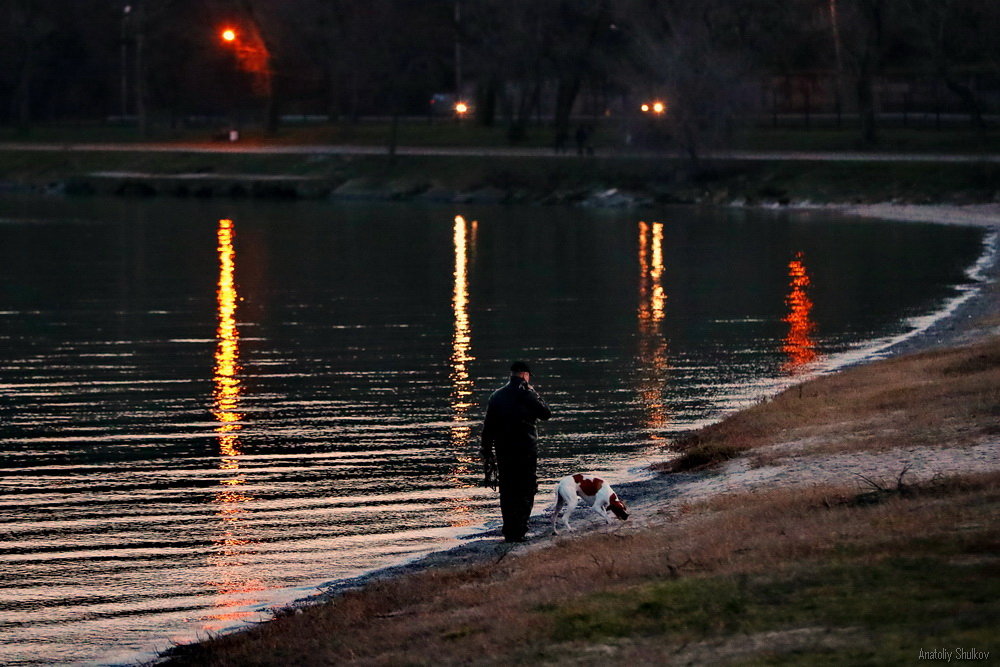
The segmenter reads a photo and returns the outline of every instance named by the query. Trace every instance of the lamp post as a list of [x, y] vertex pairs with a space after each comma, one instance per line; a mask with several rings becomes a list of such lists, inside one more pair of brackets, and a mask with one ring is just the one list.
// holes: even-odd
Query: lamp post
[[461, 0], [454, 0], [454, 11], [455, 33], [454, 49], [455, 89], [456, 96], [461, 96], [463, 87], [462, 66], [461, 33]]
[[123, 8], [121, 27], [120, 50], [120, 60], [121, 74], [120, 78], [121, 106], [121, 115], [123, 123], [128, 111], [128, 26], [132, 8], [131, 5], [126, 4]]

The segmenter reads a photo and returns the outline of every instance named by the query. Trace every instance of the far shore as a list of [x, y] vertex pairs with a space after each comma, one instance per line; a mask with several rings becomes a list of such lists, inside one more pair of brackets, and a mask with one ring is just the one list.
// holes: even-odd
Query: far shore
[[1000, 201], [1000, 154], [956, 154], [897, 152], [744, 150], [707, 152], [697, 163], [674, 152], [599, 153], [592, 156], [554, 154], [544, 149], [504, 149], [493, 147], [402, 147], [392, 158], [375, 146], [253, 144], [247, 146], [163, 144], [6, 144], [0, 144], [0, 192], [50, 195], [283, 199], [323, 201], [394, 201], [433, 204], [505, 204], [637, 209], [660, 204], [775, 206], [899, 203], [991, 204]]
[[[823, 572], [831, 561], [854, 568], [850, 554], [832, 557], [830, 538], [811, 534], [834, 513], [854, 527], [841, 535], [854, 553], [935, 560], [939, 553], [919, 542], [915, 526], [884, 514], [903, 511], [957, 513], [966, 505], [995, 513], [1000, 497], [987, 491], [1000, 479], [1000, 392], [1000, 264], [995, 248], [972, 295], [946, 317], [885, 352], [891, 358], [812, 379], [675, 443], [682, 453], [639, 481], [614, 484], [634, 514], [630, 522], [607, 527], [580, 513], [571, 536], [549, 537], [547, 516], [535, 516], [530, 543], [511, 549], [490, 532], [451, 550], [352, 580], [331, 582], [320, 596], [300, 601], [263, 626], [172, 651], [170, 664], [271, 664], [308, 655], [386, 665], [410, 654], [413, 664], [492, 663], [521, 660], [562, 664], [561, 651], [570, 649], [584, 665], [613, 659], [646, 662], [681, 656], [695, 662], [762, 657], [774, 651], [827, 656], [833, 648], [847, 656], [838, 662], [895, 659], [924, 629], [893, 626], [894, 638], [881, 649], [870, 645], [887, 632], [878, 619], [840, 626], [829, 614], [801, 628], [769, 620], [747, 621], [747, 607], [724, 626], [701, 626], [683, 609], [672, 622], [629, 609], [629, 597], [671, 607], [676, 601], [657, 598], [659, 587], [729, 585], [732, 576], [752, 588], [782, 576], [796, 581], [802, 568]], [[1000, 204], [915, 206], [883, 203], [840, 207], [848, 215], [896, 220], [979, 226], [1000, 234]], [[612, 607], [644, 619], [640, 635], [607, 620], [597, 610], [575, 618], [562, 596], [587, 600], [616, 591]], [[927, 518], [920, 539], [960, 545], [996, 541], [996, 527], [987, 522], [956, 538], [954, 526]], [[741, 522], [752, 513], [756, 522], [807, 535], [793, 551], [783, 551], [781, 540], [765, 544]], [[986, 627], [972, 624], [943, 634], [939, 643], [992, 636]], [[497, 600], [499, 582], [539, 589]], [[500, 639], [521, 642], [488, 658], [480, 652]], [[531, 609], [533, 627], [510, 619]], [[719, 529], [725, 519], [734, 535], [702, 534]], [[996, 618], [996, 596], [980, 612]], [[595, 563], [605, 566], [581, 579], [570, 573], [593, 569]], [[414, 657], [402, 647], [427, 641]], [[865, 556], [858, 563], [882, 563], [883, 556]], [[883, 595], [906, 597], [889, 584]], [[776, 633], [769, 642], [753, 633], [765, 631]], [[348, 625], [354, 637], [336, 634]], [[995, 567], [995, 554], [982, 567]], [[757, 560], [742, 554], [760, 550]]]

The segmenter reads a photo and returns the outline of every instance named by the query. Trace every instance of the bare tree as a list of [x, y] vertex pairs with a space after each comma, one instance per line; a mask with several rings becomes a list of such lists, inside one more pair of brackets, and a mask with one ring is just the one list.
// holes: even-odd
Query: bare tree
[[886, 24], [886, 8], [884, 0], [840, 0], [838, 13], [845, 63], [854, 80], [862, 143], [869, 145], [877, 144], [877, 102], [875, 88], [876, 78], [881, 70]]
[[969, 116], [973, 126], [980, 129], [987, 127], [983, 115], [983, 103], [974, 89], [960, 79], [957, 71], [959, 67], [979, 68], [985, 71], [1000, 71], [1000, 48], [993, 33], [982, 28], [986, 26], [1000, 26], [1000, 4], [993, 2], [979, 2], [971, 0], [908, 0], [906, 10], [900, 17], [901, 23], [913, 46], [913, 61], [931, 71], [959, 101]]
[[492, 125], [497, 103], [504, 107], [508, 121], [508, 136], [514, 142], [523, 137], [532, 114], [539, 108], [543, 86], [547, 73], [547, 29], [552, 26], [553, 3], [539, 3], [532, 0], [481, 0], [466, 7], [462, 20], [463, 41], [468, 43], [468, 67], [478, 79], [480, 89], [477, 110], [481, 123]]
[[11, 55], [11, 70], [14, 74], [11, 115], [15, 118], [20, 129], [25, 132], [32, 121], [32, 103], [33, 85], [37, 78], [39, 65], [47, 39], [55, 28], [53, 21], [45, 14], [44, 3], [34, 0], [13, 0], [6, 9], [6, 22], [9, 42], [17, 46]]
[[700, 154], [707, 148], [724, 142], [731, 134], [733, 120], [738, 112], [744, 112], [753, 104], [745, 84], [750, 78], [750, 62], [741, 49], [739, 40], [734, 42], [723, 38], [733, 26], [728, 4], [720, 0], [708, 0], [696, 4], [667, 1], [658, 3], [653, 14], [641, 13], [631, 18], [642, 69], [638, 76], [649, 86], [667, 93], [667, 108], [665, 121], [671, 129], [673, 137], [686, 152], [694, 167], [698, 167]]
[[604, 54], [601, 48], [609, 31], [612, 19], [611, 4], [609, 0], [592, 0], [584, 3], [560, 3], [559, 20], [548, 34], [550, 44], [549, 49], [554, 66], [557, 84], [554, 117], [554, 128], [557, 136], [568, 134], [572, 109], [581, 89], [584, 79], [596, 69], [598, 60]]

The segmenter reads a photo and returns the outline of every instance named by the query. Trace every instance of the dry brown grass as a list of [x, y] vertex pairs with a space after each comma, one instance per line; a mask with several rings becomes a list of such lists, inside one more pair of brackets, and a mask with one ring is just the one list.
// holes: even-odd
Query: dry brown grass
[[813, 380], [791, 388], [766, 402], [750, 408], [673, 443], [682, 453], [680, 457], [657, 467], [662, 471], [696, 470], [768, 445], [801, 442], [803, 446], [778, 448], [759, 453], [757, 463], [773, 463], [789, 453], [823, 453], [853, 451], [875, 451], [907, 446], [961, 445], [1000, 434], [1000, 337], [973, 346], [947, 349], [878, 362]]
[[[878, 503], [858, 503], [858, 488], [830, 487], [723, 497], [669, 511], [651, 528], [558, 539], [552, 546], [463, 569], [440, 569], [379, 583], [328, 604], [278, 619], [245, 633], [221, 638], [179, 653], [172, 664], [246, 665], [251, 664], [325, 664], [350, 660], [359, 664], [508, 664], [538, 660], [559, 663], [559, 651], [554, 649], [554, 608], [591, 604], [595, 596], [625, 596], [651, 582], [724, 575], [757, 576], [765, 581], [803, 563], [834, 559], [874, 562], [912, 550], [915, 535], [933, 550], [945, 548], [956, 554], [995, 554], [1000, 544], [1000, 529], [994, 520], [1000, 508], [1000, 473], [966, 477], [912, 488], [908, 494], [889, 494]], [[671, 646], [678, 651], [684, 639], [642, 637], [612, 649], [649, 656]], [[598, 642], [591, 659], [574, 651], [577, 662], [596, 663], [609, 648]]]

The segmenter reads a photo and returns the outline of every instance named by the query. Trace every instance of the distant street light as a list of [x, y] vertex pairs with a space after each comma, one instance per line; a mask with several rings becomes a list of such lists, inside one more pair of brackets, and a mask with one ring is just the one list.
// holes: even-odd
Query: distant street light
[[460, 116], [458, 117], [462, 117], [470, 110], [467, 104], [463, 102], [457, 102], [454, 107], [455, 112]]
[[226, 29], [222, 31], [221, 36], [224, 41], [231, 42], [235, 41], [237, 36], [235, 30], [231, 29]]
[[657, 115], [661, 115], [665, 113], [666, 109], [666, 104], [660, 101], [655, 101], [651, 103], [643, 103], [640, 108], [643, 113], [647, 113], [651, 112]]

